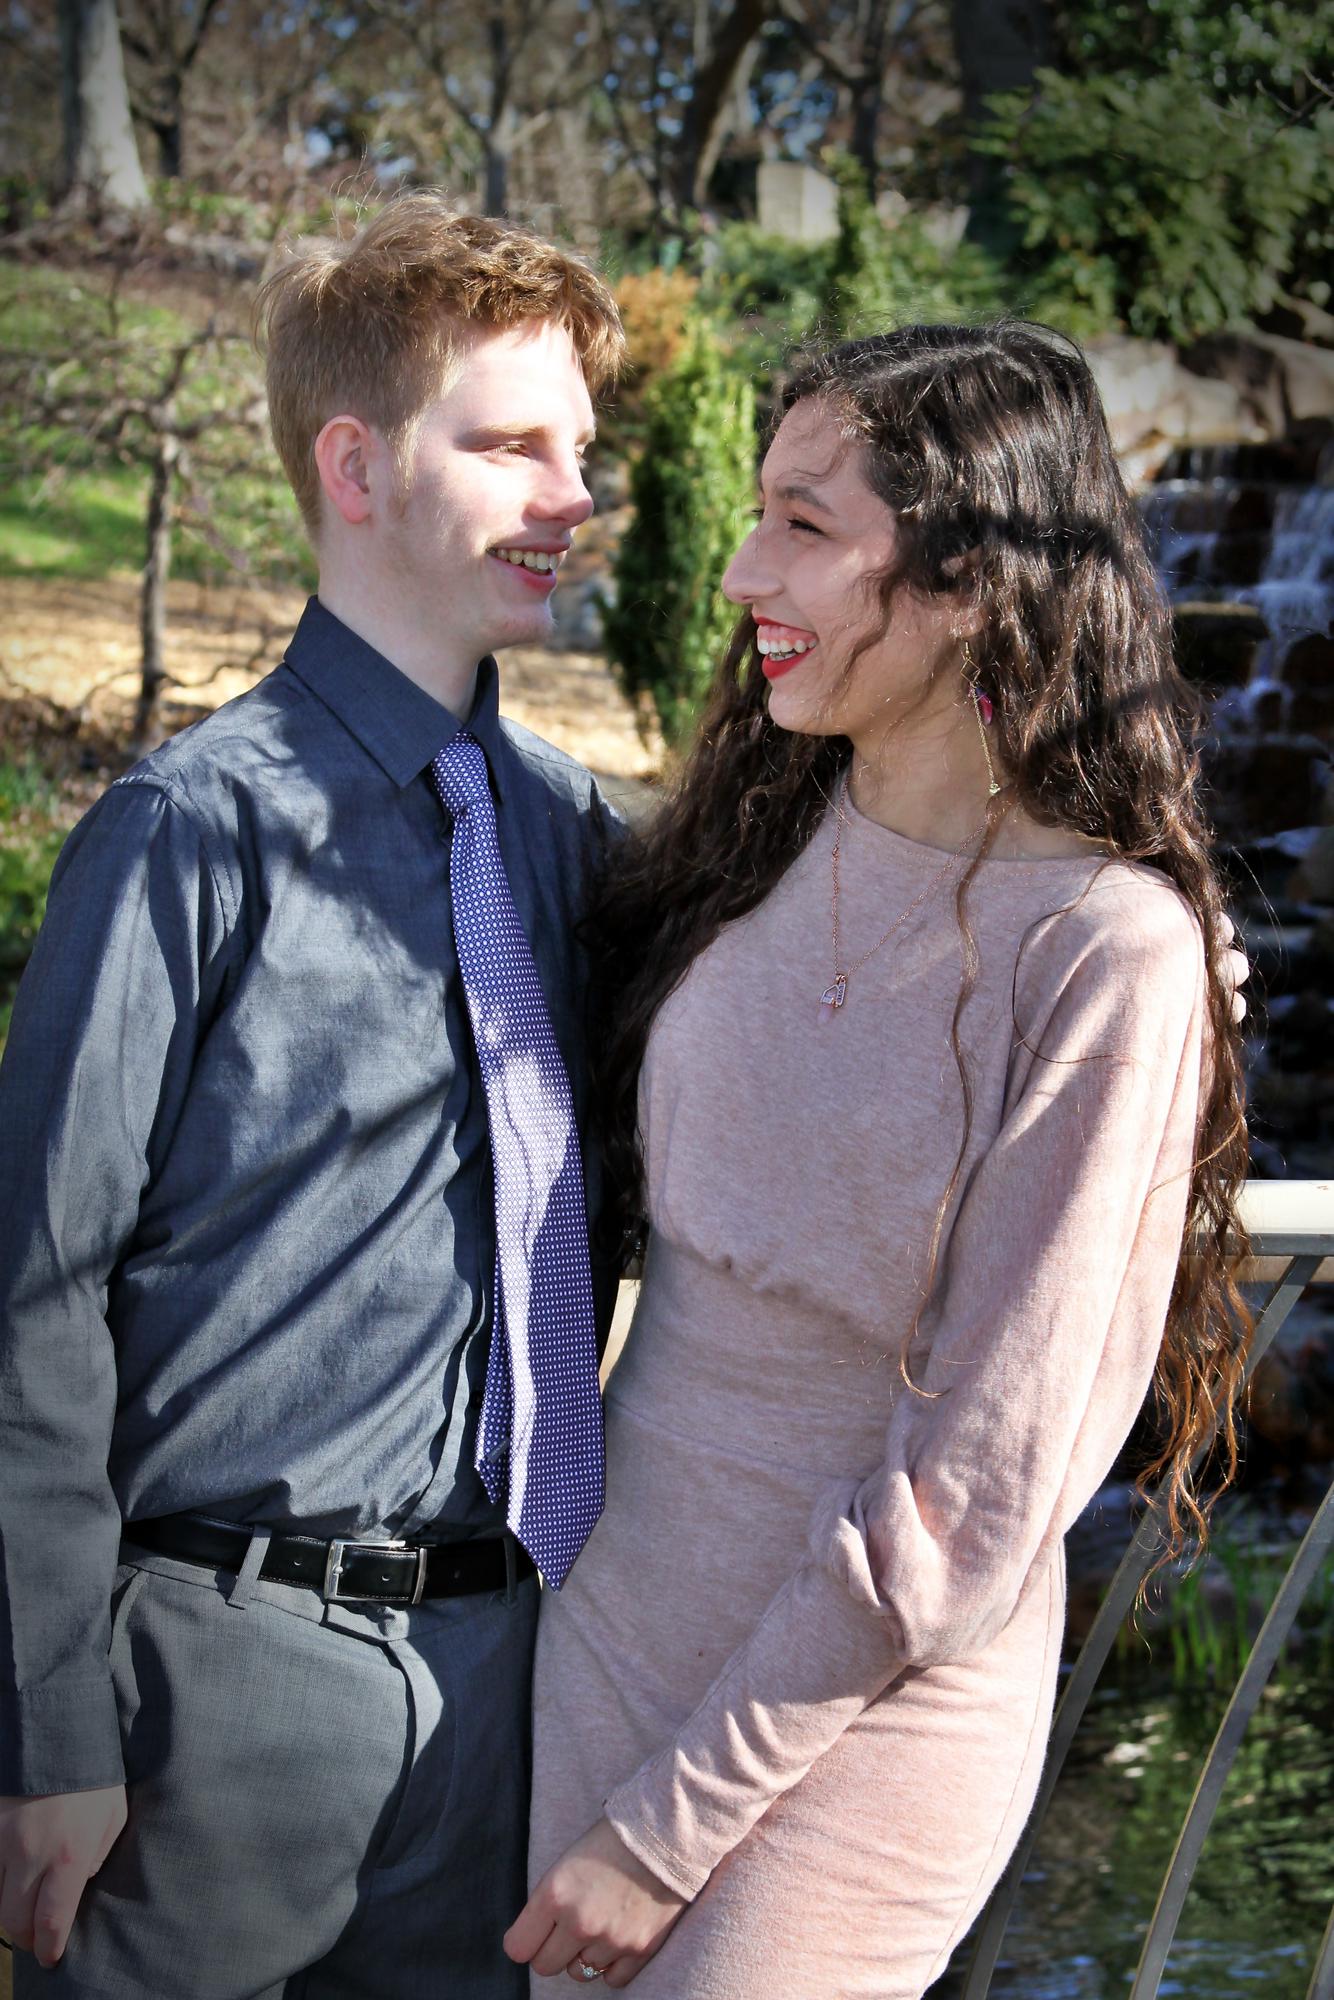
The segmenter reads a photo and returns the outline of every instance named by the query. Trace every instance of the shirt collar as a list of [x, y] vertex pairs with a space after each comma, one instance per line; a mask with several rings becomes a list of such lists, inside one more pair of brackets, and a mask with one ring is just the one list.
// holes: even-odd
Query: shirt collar
[[[396, 785], [404, 787], [413, 782], [466, 723], [409, 678], [312, 596], [285, 653], [285, 663], [360, 743]], [[465, 727], [482, 743], [497, 796], [502, 796], [502, 735], [499, 724], [499, 683], [495, 661], [488, 656], [479, 665], [473, 706]]]

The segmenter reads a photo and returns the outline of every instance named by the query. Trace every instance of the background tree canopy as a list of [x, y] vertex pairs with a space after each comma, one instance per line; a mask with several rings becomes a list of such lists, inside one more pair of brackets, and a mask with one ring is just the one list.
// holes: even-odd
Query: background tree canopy
[[[1334, 149], [1334, 8], [1275, 0], [1014, 0], [657, 0], [314, 0], [300, 7], [246, 0], [4, 0], [0, 7], [0, 170], [10, 225], [33, 219], [72, 176], [96, 177], [77, 145], [121, 146], [115, 173], [128, 170], [106, 35], [118, 33], [125, 98], [158, 210], [255, 237], [326, 202], [331, 190], [371, 196], [403, 181], [445, 184], [468, 204], [515, 215], [628, 263], [711, 258], [720, 229], [755, 219], [757, 169], [768, 159], [819, 161], [832, 151], [855, 162], [870, 203], [892, 192], [915, 204], [969, 203], [968, 232], [1040, 301], [1079, 320], [1186, 338], [1272, 307], [1280, 292], [1326, 305]], [[100, 66], [69, 152], [77, 50]]]
[[[19, 569], [58, 560], [137, 566], [143, 575], [141, 727], [162, 687], [167, 575], [298, 577], [305, 563], [284, 486], [263, 431], [262, 386], [244, 341], [249, 293], [281, 237], [342, 229], [400, 185], [441, 185], [464, 207], [511, 215], [584, 250], [619, 284], [637, 372], [603, 433], [637, 510], [604, 633], [630, 694], [651, 700], [669, 740], [683, 735], [726, 619], [706, 590], [733, 533], [768, 371], [802, 339], [863, 333], [897, 321], [1028, 313], [1085, 338], [1116, 330], [1188, 344], [1227, 328], [1327, 337], [1334, 202], [1334, 8], [1266, 0], [610, 0], [62, 0], [0, 0], [0, 243], [0, 462], [9, 474], [0, 505]], [[775, 233], [759, 196], [763, 170], [779, 162], [817, 167], [838, 186], [830, 228]]]

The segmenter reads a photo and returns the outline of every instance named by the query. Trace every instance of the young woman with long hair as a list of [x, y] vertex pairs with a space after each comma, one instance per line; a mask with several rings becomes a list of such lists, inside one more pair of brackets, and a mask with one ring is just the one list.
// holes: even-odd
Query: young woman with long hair
[[601, 906], [608, 1142], [650, 1235], [640, 1309], [607, 1398], [607, 1508], [567, 1586], [543, 1611], [536, 1684], [532, 1898], [506, 1940], [513, 1957], [657, 2000], [915, 2000], [936, 1977], [998, 1876], [1033, 1802], [1051, 1714], [1063, 1624], [1063, 1535], [1110, 1469], [1151, 1387], [1175, 1543], [1204, 1526], [1191, 1465], [1216, 1430], [1227, 1459], [1247, 1321], [1229, 1273], [1246, 1147], [1221, 898], [1198, 799], [1191, 696], [1172, 665], [1168, 618], [1083, 356], [1049, 329], [1009, 321], [988, 327], [919, 326], [833, 348], [795, 373], [762, 474], [763, 511], [723, 582], [744, 611], [675, 796], [623, 858]]

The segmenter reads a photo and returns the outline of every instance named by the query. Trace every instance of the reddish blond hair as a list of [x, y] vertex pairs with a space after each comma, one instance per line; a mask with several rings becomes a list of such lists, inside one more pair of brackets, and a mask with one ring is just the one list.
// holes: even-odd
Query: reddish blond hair
[[458, 378], [472, 333], [508, 330], [529, 323], [555, 322], [569, 332], [590, 391], [594, 396], [616, 378], [625, 358], [624, 334], [612, 294], [588, 264], [549, 243], [496, 219], [453, 213], [440, 193], [421, 191], [393, 197], [371, 221], [345, 242], [308, 239], [268, 276], [255, 299], [255, 331], [265, 352], [270, 419], [274, 440], [309, 533], [318, 534], [321, 492], [313, 445], [326, 422], [341, 412], [354, 415], [383, 434], [403, 466], [421, 415]]

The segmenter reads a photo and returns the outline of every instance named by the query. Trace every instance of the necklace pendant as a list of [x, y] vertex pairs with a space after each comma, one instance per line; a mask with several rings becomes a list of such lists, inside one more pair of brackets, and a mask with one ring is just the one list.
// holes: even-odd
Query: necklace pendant
[[846, 974], [839, 974], [831, 985], [822, 993], [820, 1003], [820, 1022], [832, 1020], [836, 1012], [844, 1005], [848, 983]]

